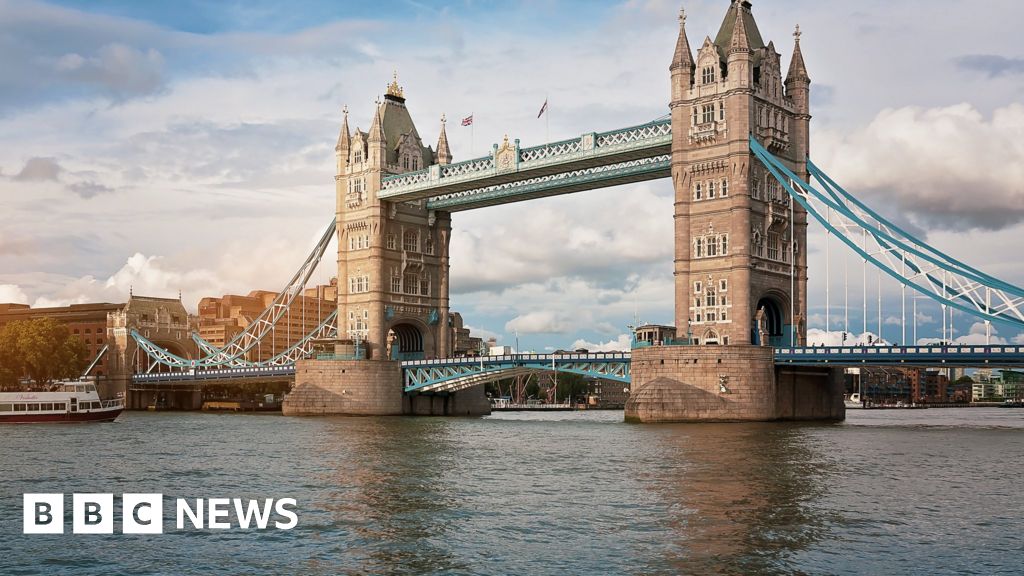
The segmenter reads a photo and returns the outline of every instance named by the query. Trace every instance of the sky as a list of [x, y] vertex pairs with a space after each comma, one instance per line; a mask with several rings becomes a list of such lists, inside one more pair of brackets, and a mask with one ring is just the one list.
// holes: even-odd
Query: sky
[[[436, 142], [442, 113], [452, 120], [474, 114], [474, 130], [449, 122], [448, 137], [456, 160], [478, 156], [506, 134], [527, 146], [645, 122], [668, 113], [670, 62], [678, 29], [679, 1], [426, 1], [340, 2], [316, 0], [234, 2], [29, 1], [0, 0], [0, 300], [41, 306], [126, 299], [129, 293], [182, 298], [192, 311], [201, 297], [279, 288], [287, 282], [331, 219], [334, 211], [334, 151], [343, 105], [349, 106], [351, 127], [368, 128], [376, 100], [396, 69], [419, 132], [427, 143]], [[940, 249], [1010, 283], [1024, 286], [1024, 102], [1024, 49], [1016, 38], [1024, 6], [1012, 0], [822, 2], [818, 0], [755, 0], [752, 7], [763, 37], [774, 42], [788, 67], [796, 23], [812, 85], [811, 157], [845, 188]], [[597, 351], [628, 346], [627, 325], [638, 321], [672, 323], [672, 183], [663, 180], [453, 214], [451, 302], [475, 333], [536, 350], [584, 346]], [[809, 327], [820, 341], [834, 339], [841, 325], [842, 255], [831, 249], [831, 279], [824, 275], [823, 232], [811, 226]], [[691, 49], [718, 30], [729, 1], [685, 1]], [[888, 279], [883, 282], [883, 338], [901, 341], [899, 288]], [[942, 324], [937, 305], [918, 300], [918, 339], [937, 338]], [[983, 327], [959, 312], [953, 319], [954, 337], [963, 342], [984, 342]], [[1024, 342], [1020, 329], [997, 325], [993, 342]], [[869, 275], [869, 331], [877, 334], [874, 272]], [[855, 304], [849, 311], [851, 331], [861, 332], [862, 311]], [[860, 262], [846, 255], [850, 278], [860, 279]], [[850, 302], [860, 303], [861, 284], [851, 280]], [[313, 276], [324, 283], [331, 277], [330, 262]], [[535, 117], [545, 98], [550, 103], [547, 121]], [[825, 285], [834, 295], [826, 327]]]

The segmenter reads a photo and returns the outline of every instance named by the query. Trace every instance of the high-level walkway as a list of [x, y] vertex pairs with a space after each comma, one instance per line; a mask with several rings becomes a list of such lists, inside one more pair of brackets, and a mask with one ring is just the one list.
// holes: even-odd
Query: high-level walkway
[[602, 133], [587, 133], [578, 138], [549, 143], [527, 148], [519, 148], [519, 142], [506, 140], [501, 147], [496, 145], [491, 155], [447, 165], [434, 165], [422, 170], [384, 177], [379, 198], [391, 201], [408, 201], [427, 200], [427, 208], [452, 212], [667, 177], [670, 169], [672, 133], [671, 121], [666, 119]]

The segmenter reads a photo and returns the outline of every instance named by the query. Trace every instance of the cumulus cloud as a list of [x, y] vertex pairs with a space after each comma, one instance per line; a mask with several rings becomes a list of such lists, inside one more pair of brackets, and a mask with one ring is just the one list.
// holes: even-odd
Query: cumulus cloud
[[905, 214], [908, 220], [924, 229], [933, 228], [998, 230], [1018, 224], [1024, 217], [1024, 152], [1024, 105], [1015, 103], [995, 110], [988, 119], [970, 104], [936, 108], [907, 107], [883, 110], [865, 127], [843, 134], [826, 131], [820, 132], [817, 150], [824, 150], [828, 172], [849, 191], [877, 207], [885, 205], [887, 214]]
[[1004, 56], [991, 54], [973, 54], [959, 57], [953, 60], [956, 66], [965, 70], [982, 73], [991, 78], [1010, 75], [1024, 74], [1024, 59], [1018, 58], [1008, 58]]
[[13, 176], [13, 180], [21, 182], [57, 181], [62, 170], [56, 159], [49, 157], [34, 157], [29, 159], [19, 173]]
[[[1008, 344], [1007, 339], [997, 335], [999, 330], [994, 326], [990, 326], [988, 336], [986, 333], [986, 326], [984, 322], [975, 322], [969, 328], [968, 333], [953, 339], [951, 343], [957, 345], [982, 345], [986, 344], [999, 345], [1003, 345]], [[928, 345], [941, 343], [943, 339], [937, 338], [919, 338], [917, 343], [920, 345]], [[960, 332], [954, 329], [953, 332]]]
[[28, 304], [28, 297], [18, 285], [10, 284], [0, 284], [0, 303], [11, 303]]
[[849, 346], [870, 345], [887, 344], [887, 341], [879, 339], [877, 334], [869, 331], [860, 334], [852, 333], [845, 333], [841, 331], [827, 331], [815, 328], [811, 328], [807, 330], [807, 343], [811, 346]]
[[569, 348], [574, 350], [582, 348], [586, 349], [591, 352], [609, 352], [628, 351], [631, 349], [632, 339], [629, 334], [620, 334], [617, 338], [603, 342], [590, 342], [583, 339], [577, 339]]

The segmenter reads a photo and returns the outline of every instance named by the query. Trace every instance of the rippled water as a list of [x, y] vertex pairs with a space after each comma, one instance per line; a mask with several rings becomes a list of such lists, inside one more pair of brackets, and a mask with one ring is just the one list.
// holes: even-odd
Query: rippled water
[[[116, 424], [0, 427], [0, 574], [255, 574], [272, 573], [331, 574], [1017, 574], [1024, 572], [1021, 459], [1024, 454], [1024, 410], [996, 409], [850, 411], [847, 423], [832, 425], [778, 424], [627, 425], [619, 412], [555, 413], [504, 413], [481, 419], [413, 418], [286, 418], [274, 415], [216, 415], [196, 413], [125, 413]], [[21, 535], [22, 492], [160, 492], [169, 497], [296, 497], [300, 524], [292, 531], [176, 531], [171, 520], [164, 535], [70, 535], [32, 536]]]

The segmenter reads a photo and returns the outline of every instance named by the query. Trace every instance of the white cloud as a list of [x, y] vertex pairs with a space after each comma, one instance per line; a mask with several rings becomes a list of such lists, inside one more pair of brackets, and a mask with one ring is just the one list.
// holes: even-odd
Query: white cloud
[[590, 342], [583, 339], [577, 340], [569, 347], [574, 350], [582, 348], [586, 349], [591, 352], [605, 352], [628, 351], [631, 349], [632, 339], [629, 334], [620, 334], [616, 339], [598, 343]]
[[866, 332], [860, 334], [852, 333], [845, 333], [845, 340], [843, 331], [826, 331], [815, 328], [807, 329], [807, 342], [809, 346], [847, 346], [870, 345], [878, 344], [880, 341], [876, 333]]
[[[1004, 345], [1009, 343], [1006, 339], [997, 335], [998, 331], [994, 326], [991, 326], [989, 335], [986, 335], [986, 326], [984, 322], [975, 322], [970, 327], [967, 334], [957, 337], [952, 340], [952, 344], [959, 345], [983, 345], [987, 344], [998, 345]], [[943, 340], [939, 338], [919, 338], [917, 343], [920, 345], [928, 345], [940, 343]], [[1014, 338], [1024, 337], [1024, 333]]]
[[19, 286], [12, 284], [0, 284], [0, 303], [11, 303], [28, 304], [28, 297]]
[[972, 105], [965, 103], [939, 108], [906, 107], [882, 110], [866, 127], [841, 133], [825, 130], [818, 132], [816, 157], [833, 178], [871, 204], [888, 206], [890, 212], [899, 213], [921, 228], [940, 226], [961, 230], [980, 229], [996, 230], [1019, 223], [1024, 217], [1024, 164], [1019, 161], [1024, 155], [1024, 105], [1015, 103], [996, 109], [988, 119]]
[[1024, 332], [1018, 334], [1012, 338], [1012, 343], [1015, 344], [1024, 344]]

